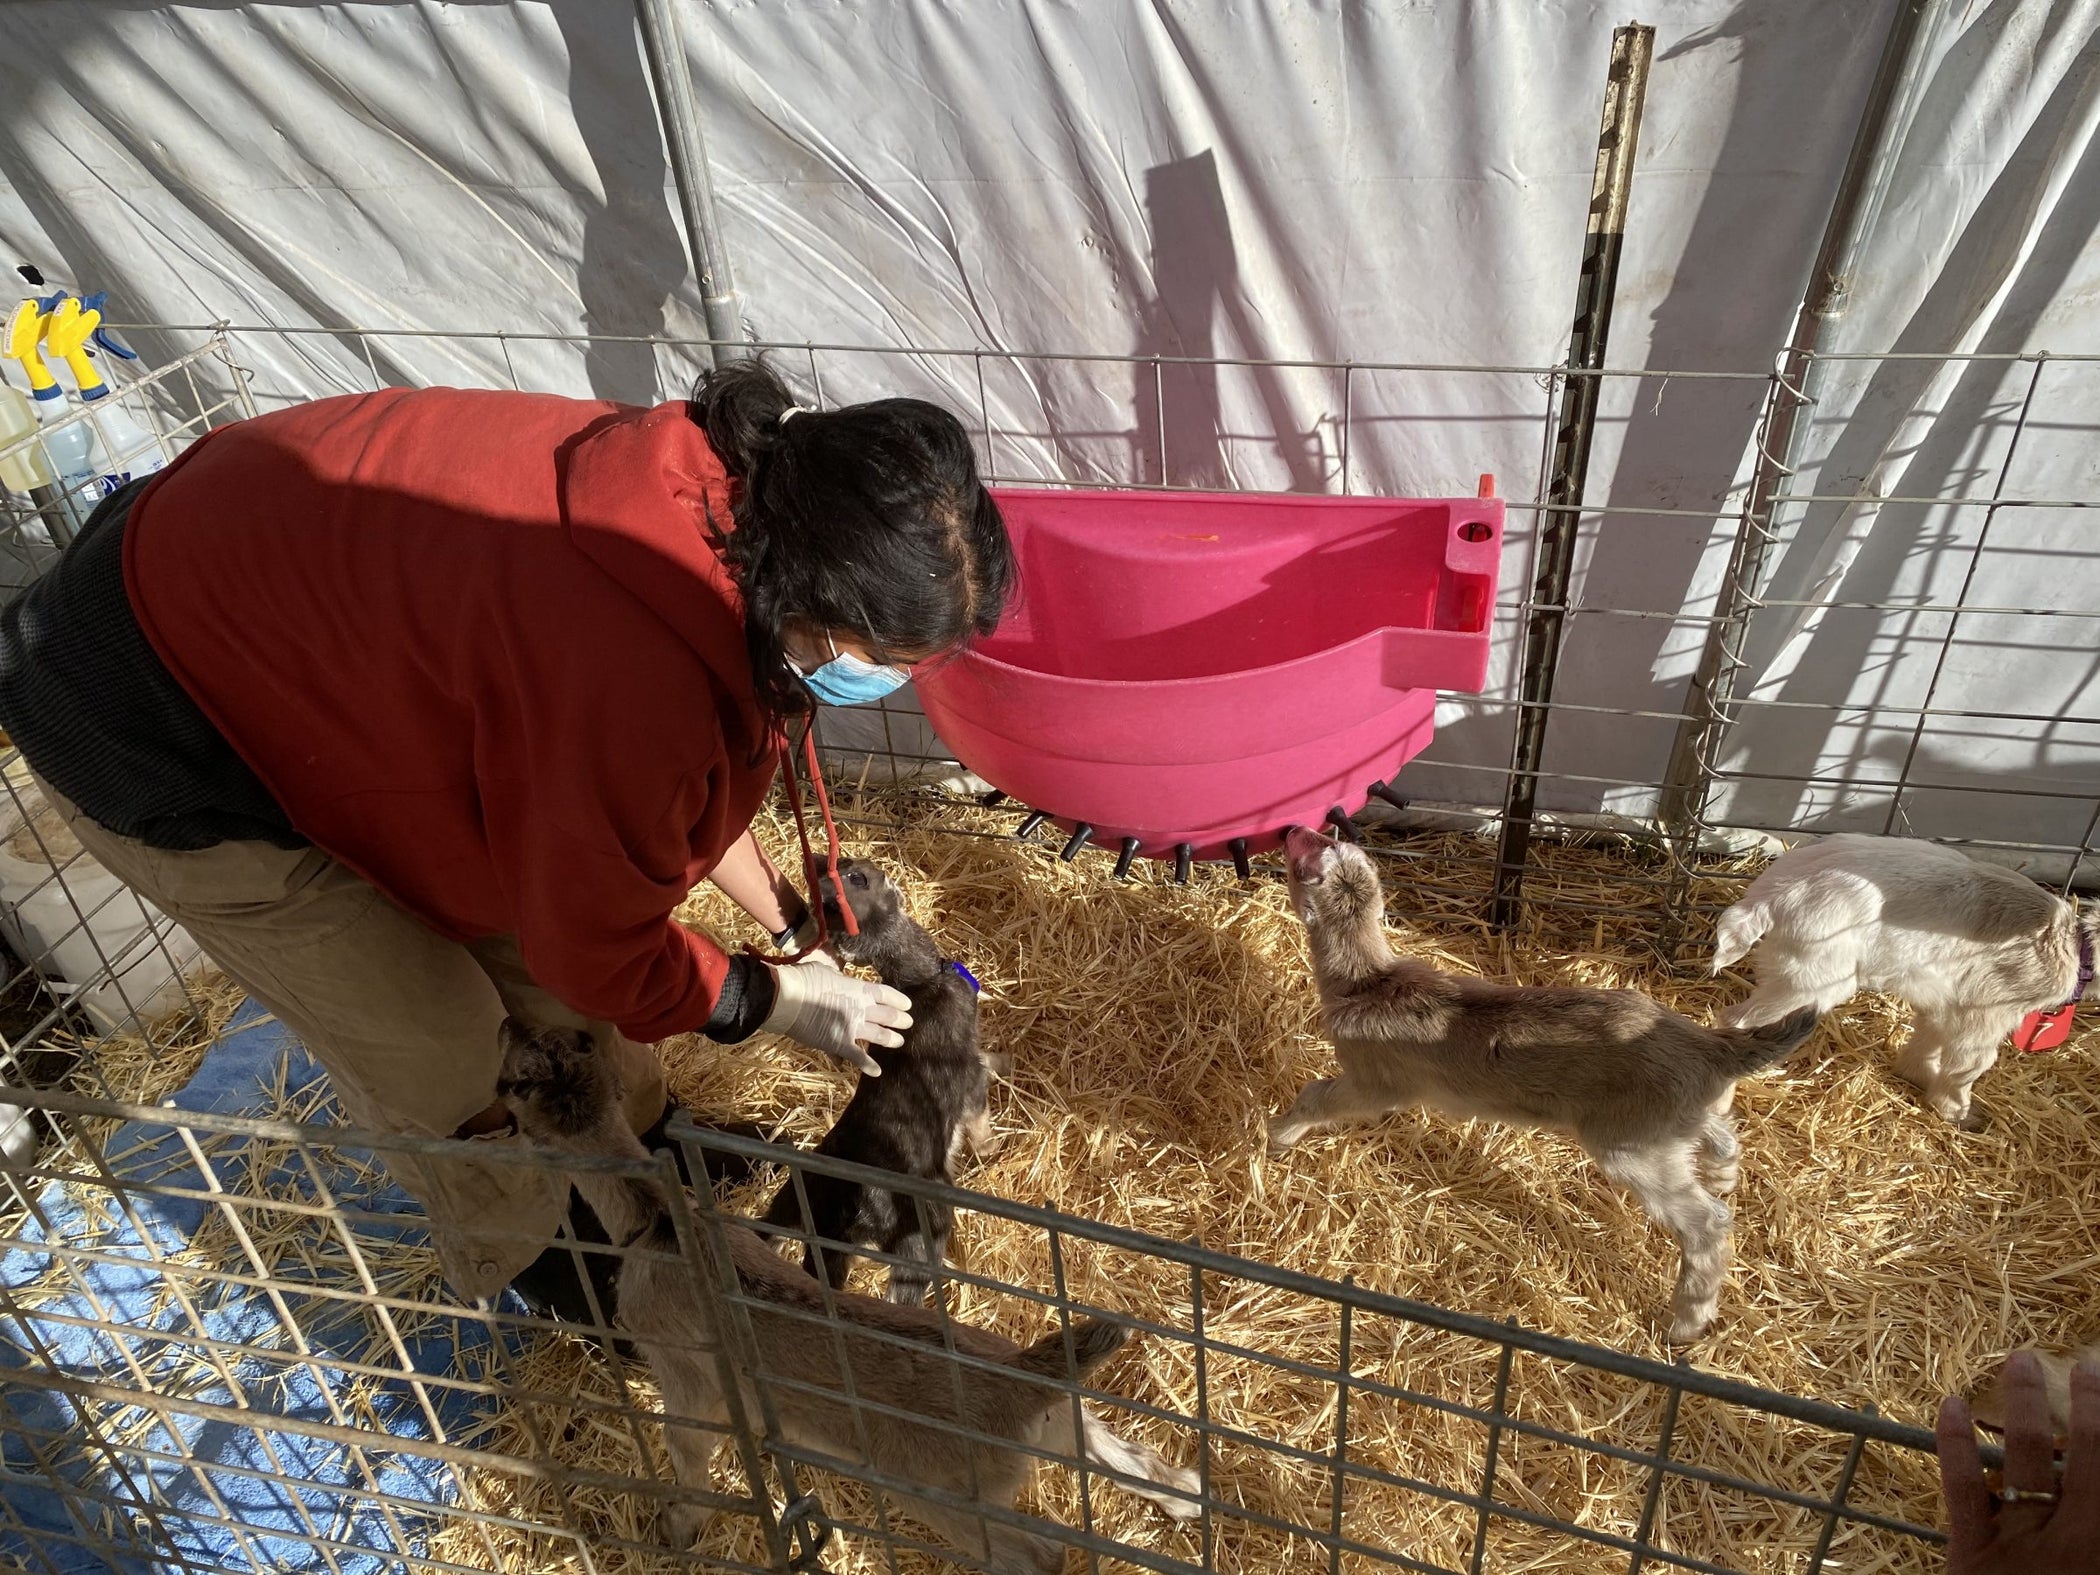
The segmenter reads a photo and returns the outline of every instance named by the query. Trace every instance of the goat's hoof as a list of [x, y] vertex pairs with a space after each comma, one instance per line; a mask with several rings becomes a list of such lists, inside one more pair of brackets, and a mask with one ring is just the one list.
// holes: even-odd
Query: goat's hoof
[[699, 1542], [711, 1525], [715, 1512], [703, 1506], [668, 1502], [662, 1507], [659, 1519], [660, 1540], [665, 1547], [682, 1551], [691, 1549]]
[[1199, 1473], [1191, 1469], [1170, 1467], [1163, 1477], [1165, 1484], [1189, 1494], [1188, 1498], [1162, 1497], [1155, 1501], [1170, 1519], [1184, 1523], [1199, 1520], [1204, 1512], [1200, 1502], [1201, 1478]]
[[1716, 1321], [1716, 1314], [1709, 1313], [1696, 1317], [1687, 1316], [1677, 1318], [1672, 1324], [1666, 1337], [1667, 1344], [1674, 1346], [1685, 1346], [1697, 1343], [1710, 1333]]

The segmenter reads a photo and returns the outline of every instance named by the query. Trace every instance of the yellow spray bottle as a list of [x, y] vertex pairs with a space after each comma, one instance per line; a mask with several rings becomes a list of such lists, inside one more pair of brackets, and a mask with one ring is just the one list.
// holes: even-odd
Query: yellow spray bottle
[[55, 506], [43, 511], [52, 536], [62, 545], [84, 521], [98, 495], [93, 436], [80, 412], [72, 405], [46, 363], [40, 348], [47, 316], [56, 301], [23, 300], [9, 317], [4, 335], [0, 335], [0, 353], [22, 365], [31, 386], [31, 404], [40, 432], [26, 451], [52, 477], [62, 494]]
[[[41, 430], [33, 402], [10, 382], [0, 381], [0, 485], [16, 493], [33, 494], [52, 485], [56, 478], [39, 444], [32, 441]], [[52, 377], [35, 350], [39, 333], [35, 303], [26, 300], [8, 320], [4, 335], [0, 335], [0, 348], [6, 358], [23, 360], [26, 371], [32, 361], [48, 383]]]
[[92, 461], [97, 475], [96, 496], [106, 496], [130, 480], [164, 469], [168, 459], [157, 437], [125, 408], [121, 401], [109, 398], [112, 391], [95, 366], [87, 347], [102, 321], [101, 306], [107, 296], [99, 292], [83, 300], [62, 294], [49, 298], [42, 328], [43, 346], [63, 362], [72, 375], [82, 401], [90, 411], [95, 447]]

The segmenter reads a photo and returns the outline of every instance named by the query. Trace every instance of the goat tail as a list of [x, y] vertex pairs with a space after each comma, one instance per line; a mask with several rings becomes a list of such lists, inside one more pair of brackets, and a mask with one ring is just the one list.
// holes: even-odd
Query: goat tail
[[[1082, 1377], [1122, 1348], [1128, 1338], [1128, 1331], [1118, 1325], [1087, 1317], [1073, 1319], [1071, 1326], [1072, 1360], [1077, 1376]], [[1055, 1379], [1064, 1379], [1073, 1375], [1067, 1364], [1066, 1333], [1058, 1328], [1013, 1356], [1008, 1365], [1018, 1371]]]
[[1737, 1050], [1741, 1059], [1730, 1075], [1744, 1075], [1781, 1062], [1813, 1034], [1822, 1015], [1818, 1008], [1812, 1006], [1802, 1008], [1776, 1021], [1750, 1028], [1718, 1030]]
[[1748, 954], [1770, 927], [1771, 916], [1764, 902], [1745, 899], [1723, 911], [1716, 925], [1716, 946], [1711, 971], [1716, 975]]

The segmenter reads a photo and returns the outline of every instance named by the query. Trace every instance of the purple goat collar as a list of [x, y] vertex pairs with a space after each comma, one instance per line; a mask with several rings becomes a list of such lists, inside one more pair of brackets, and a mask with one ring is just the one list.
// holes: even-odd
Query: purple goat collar
[[[974, 995], [981, 994], [981, 984], [962, 962], [950, 960], [946, 965], [967, 984]], [[2091, 974], [2089, 953], [2084, 978], [2089, 979]]]

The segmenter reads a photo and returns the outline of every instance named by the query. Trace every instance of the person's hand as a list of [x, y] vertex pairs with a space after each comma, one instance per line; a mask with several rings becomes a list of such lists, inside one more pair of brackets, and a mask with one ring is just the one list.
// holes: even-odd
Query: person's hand
[[903, 1045], [902, 1031], [913, 1026], [909, 998], [889, 986], [845, 975], [829, 958], [773, 967], [776, 1003], [761, 1027], [856, 1066], [865, 1076], [880, 1076], [880, 1068], [863, 1046], [870, 1044], [891, 1048]]
[[2042, 1366], [2031, 1351], [2009, 1355], [2004, 1371], [2005, 1411], [2003, 1486], [1994, 1494], [1986, 1484], [1969, 1404], [1958, 1396], [1945, 1399], [1936, 1428], [1942, 1481], [1950, 1526], [1948, 1575], [2100, 1575], [2100, 1368], [2083, 1361], [2072, 1372], [2068, 1447], [2060, 1482], [2055, 1465], [2056, 1439]]

